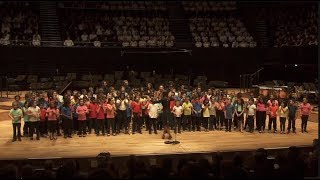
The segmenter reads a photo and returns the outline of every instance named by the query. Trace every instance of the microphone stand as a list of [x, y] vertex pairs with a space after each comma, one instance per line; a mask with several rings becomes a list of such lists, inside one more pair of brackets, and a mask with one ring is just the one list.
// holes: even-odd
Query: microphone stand
[[173, 144], [173, 145], [181, 143], [179, 142], [181, 141], [177, 141], [176, 137], [177, 133], [177, 119], [175, 118], [174, 117], [175, 121], [174, 119], [175, 123], [175, 132], [174, 130], [175, 137], [173, 141], [169, 140], [168, 140], [163, 143], [168, 144]]
[[175, 136], [175, 140], [171, 142], [173, 143], [171, 144], [175, 144], [173, 145], [178, 144], [181, 142], [176, 140], [177, 132], [177, 119], [175, 118], [174, 117], [175, 121], [174, 119], [175, 123], [175, 131], [174, 132]]

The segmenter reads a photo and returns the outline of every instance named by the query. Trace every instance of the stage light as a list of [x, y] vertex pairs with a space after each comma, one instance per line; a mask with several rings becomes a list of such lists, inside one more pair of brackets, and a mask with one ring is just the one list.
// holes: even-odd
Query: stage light
[[299, 65], [295, 64], [294, 66], [297, 67]]

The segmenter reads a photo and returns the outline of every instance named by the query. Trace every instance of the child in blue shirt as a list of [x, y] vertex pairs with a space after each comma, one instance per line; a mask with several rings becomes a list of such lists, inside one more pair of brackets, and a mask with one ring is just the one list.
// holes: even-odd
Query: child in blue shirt
[[194, 132], [195, 130], [195, 124], [197, 127], [197, 131], [201, 131], [200, 125], [201, 125], [202, 109], [202, 105], [199, 100], [199, 97], [196, 97], [194, 102], [193, 105], [193, 109], [194, 117], [192, 119], [192, 128]]
[[226, 125], [226, 132], [229, 132], [227, 131], [231, 132], [232, 121], [232, 117], [234, 113], [234, 106], [232, 104], [230, 99], [227, 99], [226, 104], [225, 108], [224, 106], [225, 117], [226, 121], [225, 119]]

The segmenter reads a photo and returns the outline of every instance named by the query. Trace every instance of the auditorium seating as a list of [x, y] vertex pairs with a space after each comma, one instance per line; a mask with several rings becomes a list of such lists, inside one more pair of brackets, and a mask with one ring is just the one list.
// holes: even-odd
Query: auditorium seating
[[257, 44], [247, 30], [239, 14], [240, 13], [232, 12], [237, 9], [235, 2], [194, 2], [184, 2], [184, 8], [188, 15], [189, 19], [189, 26], [193, 41], [194, 46], [199, 48], [202, 47], [207, 48], [211, 47], [236, 48], [240, 47], [245, 48], [249, 47], [253, 48], [257, 46]]
[[111, 1], [101, 2], [93, 1], [95, 2], [85, 1], [74, 1], [70, 2], [59, 2], [58, 5], [59, 8], [74, 8], [89, 9], [93, 9], [114, 10], [139, 10], [158, 11], [163, 11], [167, 9], [166, 6], [165, 2], [161, 1]]
[[39, 29], [39, 13], [33, 8], [29, 2], [5, 1], [0, 4], [0, 22], [1, 26], [0, 39], [0, 45], [5, 46], [10, 46], [8, 45], [17, 46], [23, 46], [40, 45], [32, 43], [32, 40], [35, 40], [35, 38], [39, 38], [37, 33]]
[[114, 46], [119, 47], [134, 47], [132, 48], [141, 47], [173, 47], [175, 38], [169, 29], [169, 22], [167, 18], [156, 12], [151, 11], [142, 12], [138, 11], [112, 11], [107, 9], [100, 11], [93, 12], [93, 11], [83, 9], [80, 11], [77, 9], [59, 9], [60, 13], [61, 25], [64, 41], [65, 39], [65, 46], [73, 46], [72, 43], [76, 46], [95, 47], [110, 47]]
[[290, 7], [288, 8], [284, 7], [264, 8], [259, 11], [260, 12], [258, 16], [261, 19], [265, 19], [265, 17], [271, 17], [267, 19], [268, 25], [271, 29], [270, 30], [273, 36], [274, 43], [274, 47], [311, 46], [315, 46], [318, 44], [317, 37], [318, 30], [317, 23], [318, 14], [316, 5], [306, 6], [301, 5], [302, 7], [299, 6], [295, 7]]
[[224, 152], [217, 152], [201, 154], [185, 154], [154, 156], [127, 156], [113, 157], [111, 153], [105, 152], [99, 153], [96, 157], [86, 158], [74, 158], [68, 159], [60, 158], [36, 159], [4, 161], [0, 161], [0, 179], [6, 179], [39, 179], [40, 176], [43, 179], [81, 179], [139, 179], [143, 178], [148, 179], [156, 179], [160, 178], [165, 179], [239, 179], [247, 180], [252, 179], [280, 179], [284, 177], [290, 179], [307, 179], [317, 177], [317, 171], [318, 165], [317, 158], [319, 153], [315, 147], [319, 140], [315, 140], [313, 147], [293, 147], [282, 149], [258, 149], [254, 151]]

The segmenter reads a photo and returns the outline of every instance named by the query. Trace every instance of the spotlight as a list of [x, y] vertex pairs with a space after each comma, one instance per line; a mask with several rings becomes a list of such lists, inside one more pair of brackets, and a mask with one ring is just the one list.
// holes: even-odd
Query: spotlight
[[294, 66], [297, 67], [299, 65], [295, 64]]

